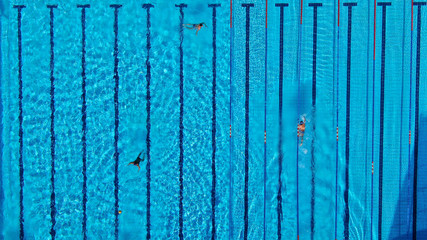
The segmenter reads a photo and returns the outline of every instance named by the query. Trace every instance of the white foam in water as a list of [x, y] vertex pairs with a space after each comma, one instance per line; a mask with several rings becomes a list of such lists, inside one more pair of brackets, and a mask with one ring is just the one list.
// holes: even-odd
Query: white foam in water
[[305, 148], [301, 148], [301, 152], [305, 154], [307, 154], [308, 150]]

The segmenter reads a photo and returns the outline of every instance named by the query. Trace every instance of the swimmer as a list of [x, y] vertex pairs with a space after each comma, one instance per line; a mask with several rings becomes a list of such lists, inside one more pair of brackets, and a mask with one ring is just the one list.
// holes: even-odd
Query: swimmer
[[128, 165], [132, 164], [133, 165], [137, 166], [138, 168], [138, 172], [140, 169], [140, 165], [139, 167], [140, 162], [144, 161], [145, 157], [145, 153], [141, 159], [140, 156], [143, 152], [143, 150], [138, 156], [136, 160], [132, 162], [131, 161]]
[[196, 32], [196, 36], [198, 32], [203, 26], [204, 26], [208, 27], [207, 26], [203, 21], [202, 23], [196, 24], [183, 24], [184, 27], [188, 29], [194, 29], [198, 30]]
[[297, 129], [297, 133], [299, 138], [301, 138], [301, 141], [300, 146], [302, 146], [303, 142], [303, 138], [305, 130], [305, 126], [306, 120], [304, 116], [303, 119], [303, 120], [299, 122]]

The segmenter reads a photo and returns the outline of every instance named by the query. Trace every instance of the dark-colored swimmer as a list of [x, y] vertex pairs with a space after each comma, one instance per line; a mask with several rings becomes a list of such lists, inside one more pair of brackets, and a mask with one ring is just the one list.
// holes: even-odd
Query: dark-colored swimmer
[[132, 162], [131, 161], [128, 165], [132, 164], [133, 165], [137, 166], [138, 168], [138, 172], [140, 169], [140, 165], [139, 167], [140, 162], [144, 161], [145, 159], [145, 153], [141, 159], [140, 157], [143, 152], [143, 150], [138, 156], [136, 160]]
[[198, 31], [204, 26], [208, 27], [207, 26], [203, 21], [202, 23], [196, 24], [183, 24], [184, 27], [188, 29], [192, 29], [191, 30], [195, 29], [197, 30], [196, 33], [197, 36]]

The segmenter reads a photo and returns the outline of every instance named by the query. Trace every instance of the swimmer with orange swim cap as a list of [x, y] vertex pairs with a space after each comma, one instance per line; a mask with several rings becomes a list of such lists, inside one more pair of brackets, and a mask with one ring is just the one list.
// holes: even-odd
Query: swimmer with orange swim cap
[[301, 140], [300, 146], [302, 146], [303, 142], [303, 138], [305, 130], [305, 127], [306, 121], [305, 117], [302, 118], [303, 120], [299, 122], [297, 129], [297, 132], [298, 136]]
[[196, 32], [196, 36], [198, 32], [203, 26], [204, 26], [208, 27], [207, 26], [203, 21], [202, 23], [196, 24], [183, 24], [184, 27], [188, 29], [194, 29], [198, 30]]

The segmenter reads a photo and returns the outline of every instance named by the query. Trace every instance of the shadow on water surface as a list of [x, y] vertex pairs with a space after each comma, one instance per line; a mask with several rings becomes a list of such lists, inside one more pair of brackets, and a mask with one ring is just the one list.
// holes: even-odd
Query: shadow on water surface
[[[398, 202], [397, 201], [393, 222], [391, 228], [391, 234], [389, 239], [394, 240], [412, 240], [412, 230], [413, 216], [412, 212], [413, 204], [413, 181], [414, 179], [413, 172], [414, 165], [413, 152], [411, 152], [411, 160], [410, 167], [402, 180]], [[427, 146], [427, 128], [423, 126], [423, 123], [427, 123], [427, 115], [421, 114], [419, 122], [419, 137], [418, 172], [418, 182], [418, 192], [417, 230], [417, 239], [427, 239], [427, 229], [419, 229], [426, 226], [425, 218], [421, 215], [427, 211], [422, 203], [421, 189], [427, 189], [427, 182], [423, 178], [423, 162], [427, 162], [427, 148], [426, 150], [421, 146]], [[407, 153], [402, 152], [402, 159], [406, 159]]]
[[[390, 239], [392, 240], [399, 240], [412, 239], [412, 233], [408, 234], [404, 234], [400, 236]], [[427, 239], [427, 230], [420, 230], [422, 231], [417, 231], [417, 239]]]

